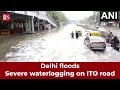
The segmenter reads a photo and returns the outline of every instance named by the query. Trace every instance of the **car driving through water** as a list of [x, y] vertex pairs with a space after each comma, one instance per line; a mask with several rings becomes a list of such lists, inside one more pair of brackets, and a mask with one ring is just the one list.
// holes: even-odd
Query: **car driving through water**
[[97, 36], [87, 36], [84, 41], [85, 45], [88, 45], [86, 46], [92, 50], [101, 50], [105, 51], [106, 49], [106, 42], [104, 38]]

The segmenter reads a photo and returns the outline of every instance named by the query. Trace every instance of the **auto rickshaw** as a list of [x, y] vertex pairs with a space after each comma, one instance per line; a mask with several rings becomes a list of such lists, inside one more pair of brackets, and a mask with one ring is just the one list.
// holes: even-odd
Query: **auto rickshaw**
[[76, 33], [78, 33], [78, 36], [82, 36], [82, 31], [78, 30], [76, 30]]
[[100, 32], [98, 31], [91, 31], [89, 32], [90, 34], [88, 35], [93, 36], [101, 36]]

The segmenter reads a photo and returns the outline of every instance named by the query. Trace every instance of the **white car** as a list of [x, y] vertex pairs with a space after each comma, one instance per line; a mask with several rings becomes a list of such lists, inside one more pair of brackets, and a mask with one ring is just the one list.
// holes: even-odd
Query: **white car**
[[106, 42], [104, 38], [97, 36], [87, 36], [84, 41], [84, 42], [87, 46], [89, 48], [92, 50], [104, 50], [102, 51], [106, 50]]
[[98, 30], [100, 33], [102, 37], [107, 37], [108, 35], [107, 31], [103, 28], [99, 28]]

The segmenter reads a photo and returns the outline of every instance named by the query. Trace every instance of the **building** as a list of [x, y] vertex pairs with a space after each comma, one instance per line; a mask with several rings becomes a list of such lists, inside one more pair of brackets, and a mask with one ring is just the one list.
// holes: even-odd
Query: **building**
[[[45, 30], [47, 26], [49, 30], [50, 29], [53, 27], [57, 27], [57, 24], [55, 20], [45, 11], [4, 11], [5, 12], [9, 12], [11, 16], [11, 20], [12, 24], [10, 25], [14, 26], [14, 30], [8, 30], [9, 31], [12, 33], [17, 33], [21, 32], [30, 33], [34, 33], [36, 31]], [[1, 16], [3, 12], [3, 11], [0, 11]], [[2, 30], [2, 31], [6, 31], [6, 30]]]

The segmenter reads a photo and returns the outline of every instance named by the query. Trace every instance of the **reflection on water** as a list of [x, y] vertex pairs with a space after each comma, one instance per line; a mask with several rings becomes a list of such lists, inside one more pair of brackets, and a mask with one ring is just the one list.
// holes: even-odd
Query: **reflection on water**
[[[14, 52], [19, 51], [21, 48], [21, 50], [27, 47], [28, 45], [27, 44], [33, 43], [34, 40], [40, 38], [41, 38], [41, 41], [44, 41], [44, 37], [48, 34], [48, 31], [42, 31], [44, 32], [35, 33], [37, 34], [32, 34], [18, 35], [1, 35], [0, 38], [0, 43], [1, 41], [0, 46], [0, 59], [1, 61], [5, 61], [5, 56], [10, 56], [9, 54], [11, 54], [9, 52], [13, 53]], [[22, 45], [23, 43], [24, 41], [24, 45]], [[7, 55], [6, 54], [7, 52]]]

